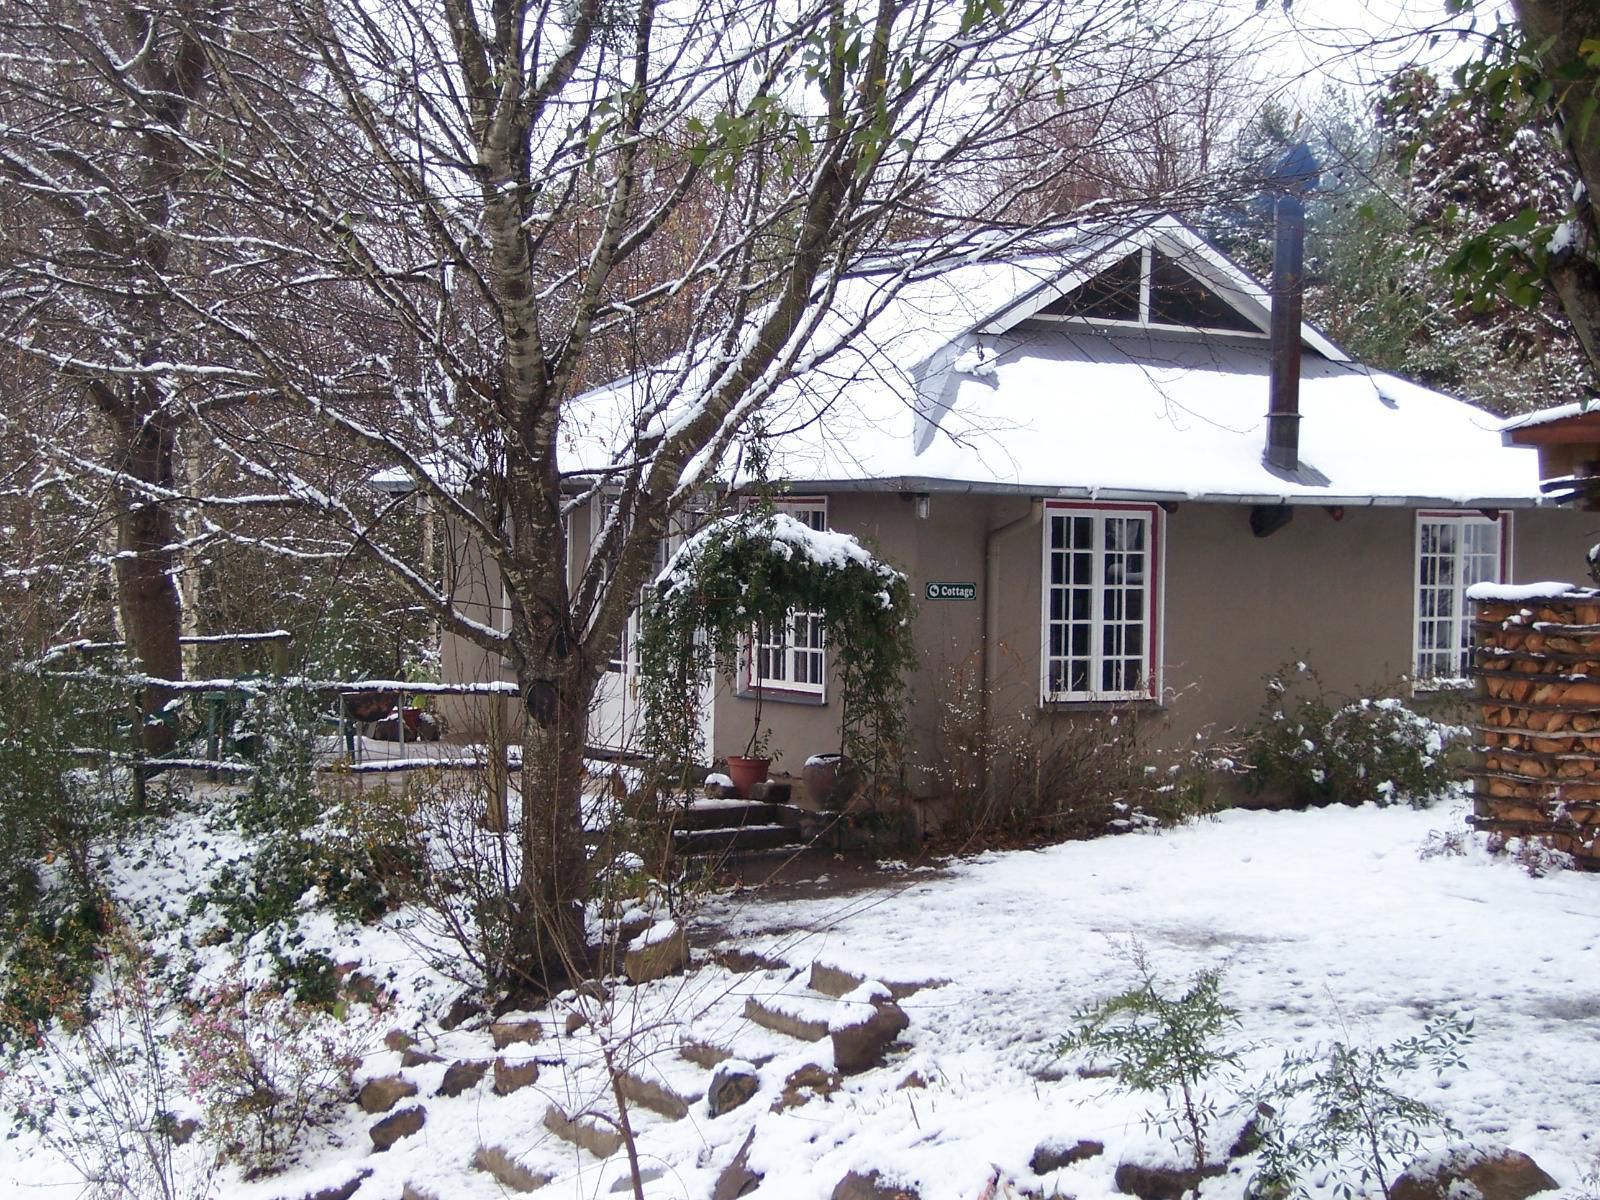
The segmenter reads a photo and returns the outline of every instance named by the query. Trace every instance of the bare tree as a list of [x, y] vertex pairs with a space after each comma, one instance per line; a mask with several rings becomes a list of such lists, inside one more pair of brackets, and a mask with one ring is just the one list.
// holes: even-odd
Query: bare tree
[[[1058, 4], [1055, 0], [735, 0], [672, 6], [649, 0], [284, 0], [229, 9], [227, 36], [201, 36], [194, 78], [214, 88], [207, 135], [186, 138], [201, 219], [182, 242], [207, 264], [203, 272], [137, 270], [160, 310], [199, 330], [189, 351], [124, 373], [184, 397], [253, 494], [187, 496], [159, 470], [141, 475], [137, 494], [155, 507], [194, 501], [220, 529], [242, 503], [318, 514], [431, 610], [440, 625], [509, 663], [525, 706], [513, 929], [513, 988], [552, 987], [581, 959], [588, 872], [579, 807], [589, 702], [670, 521], [749, 439], [762, 406], [786, 377], [830, 359], [927, 260], [1003, 218], [1021, 189], [1045, 187], [1098, 151], [1094, 136], [1051, 148], [1057, 164], [1022, 181], [1004, 174], [1021, 110], [1060, 90], [1064, 73], [1096, 105], [1126, 105], [1192, 53], [1192, 2]], [[377, 468], [392, 467], [494, 566], [508, 600], [505, 619], [464, 602], [390, 535], [410, 498], [364, 486]], [[603, 494], [611, 499], [587, 567], [569, 588], [567, 515]], [[205, 21], [170, 0], [177, 47]], [[14, 158], [25, 167], [50, 157], [26, 130]], [[938, 235], [927, 243], [861, 261], [906, 234]], [[79, 194], [52, 177], [37, 184], [46, 202]], [[828, 419], [826, 398], [801, 419]], [[125, 246], [118, 262], [145, 262]]]
[[1042, 220], [1103, 201], [1145, 201], [1180, 208], [1198, 208], [1261, 186], [1258, 172], [1229, 172], [1231, 144], [1258, 114], [1266, 88], [1256, 76], [1244, 30], [1218, 17], [1179, 29], [1157, 50], [1141, 45], [1127, 48], [1130, 59], [1109, 72], [1104, 62], [1091, 62], [1012, 110], [1016, 128], [1011, 152], [1001, 171], [1010, 220]]
[[[156, 4], [17, 0], [0, 15], [4, 70], [0, 70], [0, 205], [0, 339], [47, 370], [28, 375], [37, 404], [62, 391], [80, 399], [85, 419], [55, 437], [114, 497], [116, 541], [113, 563], [120, 620], [132, 654], [153, 677], [180, 679], [179, 525], [172, 496], [177, 483], [177, 446], [194, 377], [174, 372], [173, 363], [200, 361], [188, 332], [195, 322], [167, 298], [171, 280], [201, 267], [183, 232], [203, 200], [195, 192], [191, 131], [201, 116], [209, 78], [210, 42], [224, 36], [229, 0], [177, 0]], [[169, 693], [153, 686], [143, 694], [146, 714], [159, 710]], [[167, 741], [162, 726], [146, 724], [151, 744]]]

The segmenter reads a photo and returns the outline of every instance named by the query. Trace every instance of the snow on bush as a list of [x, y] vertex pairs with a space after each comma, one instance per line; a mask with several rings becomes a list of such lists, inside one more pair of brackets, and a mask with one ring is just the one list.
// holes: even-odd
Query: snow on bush
[[[1248, 733], [1246, 758], [1253, 790], [1284, 793], [1295, 805], [1407, 803], [1422, 808], [1448, 791], [1454, 775], [1445, 752], [1450, 743], [1466, 732], [1464, 728], [1435, 721], [1411, 710], [1399, 698], [1385, 697], [1341, 701], [1326, 691], [1314, 671], [1302, 663], [1268, 678], [1268, 698], [1260, 722]], [[1291, 695], [1297, 681], [1311, 686], [1308, 695]]]

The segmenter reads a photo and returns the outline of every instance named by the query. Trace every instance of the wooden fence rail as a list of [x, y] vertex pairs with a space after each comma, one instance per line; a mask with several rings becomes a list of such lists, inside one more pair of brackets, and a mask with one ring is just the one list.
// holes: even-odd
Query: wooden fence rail
[[[209, 778], [251, 775], [255, 765], [226, 756], [226, 710], [231, 701], [251, 699], [282, 690], [313, 695], [337, 704], [338, 731], [346, 751], [346, 761], [320, 765], [318, 770], [380, 775], [422, 769], [490, 769], [503, 800], [506, 775], [521, 769], [517, 757], [502, 745], [497, 756], [489, 746], [478, 754], [465, 747], [455, 754], [363, 762], [357, 730], [362, 698], [378, 701], [386, 713], [392, 709], [402, 714], [395, 727], [403, 756], [408, 742], [403, 714], [409, 699], [436, 696], [514, 697], [521, 694], [517, 684], [499, 681], [450, 684], [396, 679], [362, 680], [318, 679], [288, 675], [172, 680], [137, 672], [109, 672], [69, 665], [75, 659], [90, 659], [124, 649], [124, 643], [81, 640], [51, 648], [36, 664], [47, 677], [139, 691], [153, 686], [175, 695], [198, 697], [206, 715], [206, 756], [148, 756], [134, 752], [84, 748], [73, 753], [84, 761], [113, 762], [131, 769], [135, 806], [144, 807], [148, 778], [169, 770], [204, 771]], [[274, 663], [284, 661], [279, 650], [287, 646], [291, 634], [281, 631], [198, 636], [181, 639], [186, 644], [268, 643], [275, 646]]]

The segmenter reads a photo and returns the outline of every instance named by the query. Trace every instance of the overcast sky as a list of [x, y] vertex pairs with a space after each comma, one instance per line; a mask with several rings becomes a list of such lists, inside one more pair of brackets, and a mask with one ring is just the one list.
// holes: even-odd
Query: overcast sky
[[[1366, 86], [1382, 80], [1407, 63], [1421, 59], [1446, 69], [1475, 51], [1479, 40], [1458, 35], [1469, 27], [1469, 18], [1447, 15], [1442, 0], [1297, 0], [1285, 14], [1280, 0], [1268, 0], [1261, 17], [1271, 37], [1266, 57], [1270, 77], [1280, 79], [1293, 95], [1314, 91], [1327, 81], [1347, 86]], [[1509, 6], [1481, 0], [1476, 25], [1481, 32], [1493, 29], [1498, 14]]]

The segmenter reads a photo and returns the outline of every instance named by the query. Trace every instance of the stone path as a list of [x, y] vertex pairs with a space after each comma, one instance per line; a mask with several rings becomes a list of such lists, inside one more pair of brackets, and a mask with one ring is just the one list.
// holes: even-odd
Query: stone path
[[[632, 1188], [624, 1130], [635, 1140], [643, 1183], [662, 1175], [671, 1147], [683, 1145], [671, 1127], [688, 1120], [701, 1132], [754, 1101], [776, 1112], [827, 1099], [844, 1085], [844, 1076], [884, 1070], [890, 1047], [910, 1023], [897, 1001], [925, 984], [875, 982], [821, 961], [798, 966], [734, 952], [707, 966], [722, 990], [714, 1003], [693, 1005], [693, 1016], [622, 1026], [645, 1011], [623, 1013], [618, 1006], [673, 989], [689, 993], [697, 973], [657, 980], [646, 987], [568, 996], [552, 1008], [495, 1022], [484, 1019], [421, 1039], [394, 1031], [353, 1101], [369, 1116], [370, 1155], [384, 1154], [435, 1127], [441, 1136], [466, 1103], [476, 1106], [475, 1129], [529, 1128], [510, 1145], [485, 1136], [471, 1150], [456, 1186], [476, 1193], [472, 1177], [511, 1194], [571, 1187], [580, 1174], [590, 1188], [626, 1193]], [[761, 1177], [746, 1165], [754, 1129], [736, 1152], [721, 1162], [712, 1200], [733, 1200], [758, 1188]], [[319, 1191], [286, 1194], [283, 1200], [379, 1200], [371, 1166], [354, 1165], [343, 1182]], [[436, 1170], [405, 1182], [403, 1200], [455, 1200]], [[518, 1105], [520, 1121], [494, 1120], [496, 1105]]]

